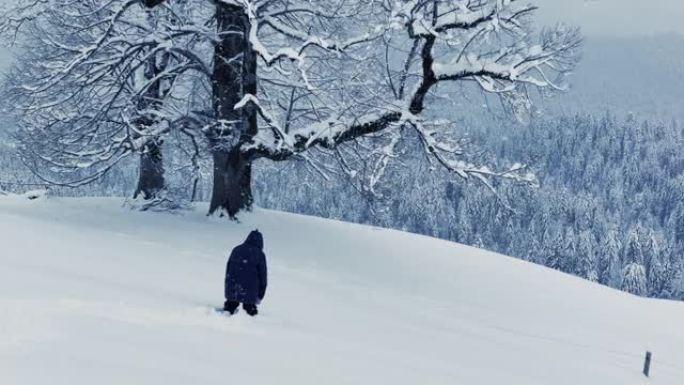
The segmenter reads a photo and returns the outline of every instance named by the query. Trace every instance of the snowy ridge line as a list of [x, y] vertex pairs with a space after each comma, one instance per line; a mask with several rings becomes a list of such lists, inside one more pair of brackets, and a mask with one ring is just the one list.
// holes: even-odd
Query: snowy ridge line
[[[135, 213], [121, 207], [119, 198], [54, 198], [35, 205], [16, 198], [0, 200], [0, 234], [6, 237], [0, 257], [0, 280], [7, 289], [0, 292], [0, 339], [12, 343], [1, 348], [0, 373], [14, 385], [54, 383], [115, 385], [125, 383], [184, 385], [188, 383], [221, 384], [225, 379], [226, 362], [244, 369], [230, 374], [233, 382], [269, 385], [274, 383], [347, 385], [353, 383], [446, 385], [455, 383], [549, 385], [643, 385], [642, 367], [644, 348], [654, 353], [650, 385], [680, 385], [684, 372], [675, 358], [684, 356], [684, 336], [680, 332], [684, 311], [681, 303], [643, 299], [532, 264], [478, 249], [423, 236], [259, 209], [242, 216], [239, 224], [206, 217], [201, 210], [189, 210], [180, 215]], [[220, 303], [227, 249], [243, 241], [247, 233], [257, 227], [263, 232], [271, 284], [256, 320], [242, 312], [230, 318], [210, 312], [210, 303]], [[308, 235], [308, 242], [292, 241]], [[530, 361], [539, 370], [529, 371]], [[39, 233], [41, 242], [31, 242]]]

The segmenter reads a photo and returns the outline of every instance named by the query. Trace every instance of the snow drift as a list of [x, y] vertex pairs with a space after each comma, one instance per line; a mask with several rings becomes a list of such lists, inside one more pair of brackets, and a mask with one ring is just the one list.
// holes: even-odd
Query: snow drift
[[[535, 384], [611, 385], [680, 384], [684, 379], [684, 304], [636, 297], [534, 265], [474, 248], [407, 233], [262, 210], [243, 216], [241, 224], [204, 216], [201, 210], [176, 215], [127, 211], [115, 199], [27, 199], [14, 196], [0, 196], [0, 381], [4, 384], [462, 384], [474, 385]], [[242, 313], [230, 318], [211, 311], [222, 303], [222, 284], [227, 252], [256, 227], [264, 233], [270, 285], [259, 317], [253, 319]], [[646, 350], [653, 351], [652, 377], [648, 380], [640, 372]]]

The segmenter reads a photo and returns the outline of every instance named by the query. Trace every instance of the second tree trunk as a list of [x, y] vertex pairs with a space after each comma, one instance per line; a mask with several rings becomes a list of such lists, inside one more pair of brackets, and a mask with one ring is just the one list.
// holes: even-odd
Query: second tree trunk
[[136, 199], [141, 193], [144, 200], [152, 200], [158, 197], [159, 192], [165, 188], [164, 172], [161, 145], [155, 142], [149, 142], [143, 149], [140, 155], [139, 175], [138, 182], [134, 196]]

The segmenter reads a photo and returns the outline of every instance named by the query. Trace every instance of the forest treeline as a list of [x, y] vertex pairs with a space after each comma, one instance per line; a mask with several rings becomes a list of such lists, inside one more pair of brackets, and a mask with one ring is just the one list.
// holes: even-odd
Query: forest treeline
[[[364, 190], [346, 176], [329, 175], [325, 178], [302, 162], [275, 163], [265, 162], [256, 164], [255, 200], [262, 207], [387, 227], [433, 236], [495, 251], [556, 269], [639, 295], [684, 300], [684, 154], [680, 149], [684, 136], [684, 129], [674, 121], [665, 123], [639, 120], [633, 117], [619, 118], [607, 114], [600, 117], [581, 115], [570, 117], [536, 119], [527, 125], [487, 124], [468, 133], [473, 161], [497, 159], [493, 167], [519, 162], [527, 163], [541, 183], [538, 188], [495, 180], [496, 194], [476, 180], [464, 180], [429, 164], [418, 146], [406, 148], [405, 161], [391, 168], [374, 195]], [[207, 200], [210, 194], [211, 164], [201, 162], [199, 176], [194, 168], [182, 162], [182, 139], [167, 141], [169, 194], [182, 206], [190, 200], [188, 184], [198, 176], [197, 200]], [[120, 165], [96, 183], [76, 189], [52, 187], [53, 195], [98, 195], [129, 196], [135, 188], [136, 163], [131, 161]], [[12, 148], [6, 147], [0, 152], [3, 180], [39, 184], [21, 165]], [[29, 187], [6, 185], [0, 188], [21, 191]]]
[[521, 160], [530, 165], [540, 180], [539, 189], [505, 183], [496, 186], [497, 197], [477, 182], [463, 182], [437, 170], [428, 173], [429, 166], [418, 158], [404, 167], [395, 169], [384, 187], [390, 194], [381, 201], [348, 199], [340, 199], [340, 189], [346, 189], [346, 194], [357, 193], [349, 184], [341, 181], [322, 183], [312, 178], [308, 184], [292, 183], [287, 173], [271, 171], [272, 176], [259, 185], [259, 200], [262, 206], [389, 227], [433, 236], [484, 248], [530, 261], [640, 295], [664, 298], [684, 299], [684, 155], [680, 149], [684, 136], [684, 132], [676, 122], [662, 123], [639, 121], [633, 117], [618, 119], [607, 114], [603, 117], [579, 116], [537, 120], [526, 126], [509, 127], [501, 125], [471, 133], [471, 144], [490, 153], [481, 156], [504, 164]]

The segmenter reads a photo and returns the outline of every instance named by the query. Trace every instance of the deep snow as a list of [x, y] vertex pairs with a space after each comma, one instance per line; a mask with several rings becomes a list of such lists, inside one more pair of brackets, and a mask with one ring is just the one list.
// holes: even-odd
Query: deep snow
[[[47, 199], [30, 200], [14, 196], [0, 198], [0, 384], [387, 384], [580, 385], [681, 384], [684, 380], [684, 304], [639, 298], [528, 263], [462, 245], [406, 233], [258, 209], [242, 218], [241, 224], [204, 216], [202, 209], [181, 214], [139, 213], [124, 209], [119, 199]], [[252, 319], [242, 312], [231, 318], [210, 311], [222, 302], [222, 283], [227, 252], [255, 227], [264, 232], [269, 269], [269, 289], [258, 318]], [[641, 376], [643, 354], [648, 349], [654, 352], [651, 380]]]

